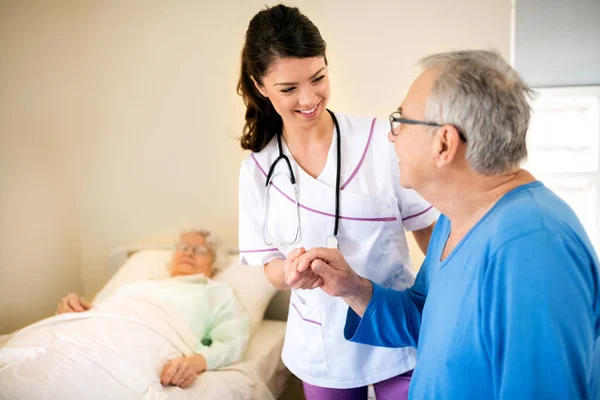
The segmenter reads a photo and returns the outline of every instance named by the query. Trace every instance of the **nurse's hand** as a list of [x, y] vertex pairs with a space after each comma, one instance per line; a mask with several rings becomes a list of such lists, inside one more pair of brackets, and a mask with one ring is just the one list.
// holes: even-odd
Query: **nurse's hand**
[[291, 251], [284, 262], [285, 276], [285, 283], [295, 289], [313, 289], [318, 287], [324, 282], [319, 276], [309, 269], [301, 272], [297, 270], [299, 257], [307, 251], [301, 247]]
[[82, 298], [75, 293], [71, 292], [66, 296], [58, 303], [56, 313], [58, 314], [76, 312], [81, 312], [89, 310], [92, 306]]
[[351, 292], [354, 285], [359, 277], [352, 269], [346, 261], [341, 253], [338, 249], [320, 248], [313, 248], [300, 256], [297, 261], [298, 265], [297, 270], [301, 273], [307, 271], [311, 271], [322, 278], [323, 282], [321, 289], [332, 296], [341, 297], [347, 296]]
[[311, 270], [322, 278], [323, 282], [320, 287], [324, 291], [332, 296], [341, 297], [358, 315], [362, 317], [371, 299], [373, 291], [372, 282], [361, 277], [355, 272], [352, 269], [346, 261], [339, 250], [327, 248], [313, 248], [299, 257], [297, 270], [300, 272]]

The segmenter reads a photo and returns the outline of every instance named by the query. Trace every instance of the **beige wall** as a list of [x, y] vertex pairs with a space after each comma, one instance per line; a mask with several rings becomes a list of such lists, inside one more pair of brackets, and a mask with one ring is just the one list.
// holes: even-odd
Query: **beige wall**
[[[245, 29], [251, 16], [264, 6], [264, 0], [239, 0], [222, 2], [190, 1], [52, 2], [53, 6], [0, 4], [0, 126], [2, 163], [0, 216], [0, 280], [0, 302], [1, 320], [22, 311], [25, 321], [50, 311], [59, 295], [71, 289], [93, 295], [104, 283], [107, 254], [115, 245], [172, 241], [181, 227], [204, 227], [218, 232], [229, 244], [237, 242], [237, 179], [239, 163], [243, 155], [236, 140], [242, 125], [243, 106], [235, 91], [239, 57]], [[411, 1], [395, 0], [352, 1], [303, 0], [295, 3], [316, 23], [328, 43], [332, 88], [330, 108], [350, 113], [385, 117], [399, 102], [417, 70], [416, 58], [428, 53], [459, 48], [496, 48], [508, 58], [510, 27], [510, 0]], [[18, 293], [37, 296], [40, 292], [24, 284], [32, 276], [45, 276], [54, 279], [42, 284], [51, 306], [39, 299], [20, 304]], [[47, 239], [41, 249], [26, 246], [26, 258], [15, 244], [29, 241], [30, 225]], [[17, 186], [6, 198], [3, 187], [11, 182], [31, 182]], [[29, 192], [36, 194], [31, 202], [19, 203]], [[17, 221], [14, 211], [25, 215]], [[19, 168], [5, 168], [6, 162]]]
[[70, 290], [82, 290], [79, 245], [79, 215], [74, 195], [75, 188], [65, 155], [64, 133], [74, 130], [73, 120], [78, 117], [73, 109], [77, 96], [70, 83], [74, 74], [73, 55], [65, 50], [71, 39], [61, 25], [62, 11], [52, 13], [39, 7], [26, 8], [10, 6], [5, 2], [0, 5], [0, 334], [54, 313], [58, 297]]

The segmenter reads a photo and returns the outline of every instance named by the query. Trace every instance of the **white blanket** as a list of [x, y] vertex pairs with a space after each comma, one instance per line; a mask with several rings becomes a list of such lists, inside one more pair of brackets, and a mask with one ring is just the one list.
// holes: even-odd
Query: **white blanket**
[[97, 305], [87, 312], [63, 314], [43, 320], [14, 333], [0, 348], [0, 399], [40, 400], [45, 399], [139, 399], [148, 400], [209, 399], [219, 398], [238, 399], [273, 399], [272, 395], [263, 383], [258, 380], [243, 362], [227, 368], [203, 373], [190, 388], [164, 387], [160, 384], [159, 376], [166, 361], [179, 356], [192, 354], [196, 339], [181, 317], [159, 301], [147, 297], [127, 298], [119, 297]]

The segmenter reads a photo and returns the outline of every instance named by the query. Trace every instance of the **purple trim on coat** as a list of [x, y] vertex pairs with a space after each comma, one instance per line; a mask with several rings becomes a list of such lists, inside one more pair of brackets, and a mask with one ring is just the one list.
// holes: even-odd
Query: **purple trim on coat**
[[[390, 217], [372, 218], [353, 217], [341, 216], [340, 214], [339, 218], [342, 219], [354, 221], [358, 221], [377, 222], [381, 221], [386, 222], [391, 221], [395, 221], [398, 219], [394, 216]], [[299, 207], [308, 211], [318, 214], [334, 218], [335, 214], [328, 213], [311, 208], [298, 203]], [[274, 184], [272, 183], [271, 185], [286, 198], [293, 203], [296, 201], [287, 195]], [[253, 153], [251, 155], [256, 164], [265, 177], [267, 177], [267, 174], [256, 159]]]
[[353, 172], [347, 180], [340, 188], [340, 190], [345, 190], [343, 189], [347, 186], [357, 173], [361, 166], [363, 162], [370, 144], [374, 130], [375, 122], [376, 124], [376, 120], [377, 119], [373, 118], [367, 143], [366, 144], [364, 151], [359, 162]]
[[271, 248], [267, 249], [262, 249], [244, 250], [239, 250], [239, 253], [255, 253], [264, 252], [279, 251], [279, 249], [277, 248]]
[[414, 218], [426, 213], [427, 212], [433, 208], [433, 206], [431, 206], [426, 209], [416, 214], [414, 214], [402, 219], [402, 221], [405, 221], [409, 219]]
[[291, 304], [298, 313], [301, 319], [309, 323], [312, 323], [317, 325], [319, 326], [323, 325], [321, 323], [316, 321], [305, 318], [301, 313], [295, 304], [292, 302]]

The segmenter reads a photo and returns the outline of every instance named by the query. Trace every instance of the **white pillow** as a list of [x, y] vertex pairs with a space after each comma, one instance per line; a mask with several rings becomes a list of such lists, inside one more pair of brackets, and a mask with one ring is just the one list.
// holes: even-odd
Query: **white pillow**
[[105, 297], [107, 293], [111, 293], [123, 285], [127, 283], [151, 279], [162, 279], [170, 276], [169, 268], [173, 255], [173, 250], [167, 249], [149, 249], [135, 252], [132, 256], [128, 258], [125, 262], [96, 295], [94, 299], [100, 299]]
[[[240, 264], [237, 255], [232, 255], [227, 262], [223, 262], [224, 267], [214, 276], [215, 280], [225, 282], [231, 285], [242, 305], [249, 314], [251, 319], [250, 332], [251, 336], [255, 333], [263, 318], [267, 307], [277, 291], [266, 279], [262, 266], [244, 266]], [[170, 277], [169, 267], [173, 256], [173, 251], [169, 249], [145, 249], [133, 254], [114, 275], [95, 297], [97, 299], [103, 298], [106, 293], [110, 293], [126, 283], [150, 279], [161, 279]]]
[[253, 266], [241, 265], [237, 255], [227, 267], [214, 276], [214, 280], [225, 282], [231, 285], [235, 292], [239, 300], [251, 317], [250, 332], [251, 338], [257, 330], [264, 316], [266, 310], [270, 302], [277, 292], [277, 291], [266, 278], [262, 266]]

